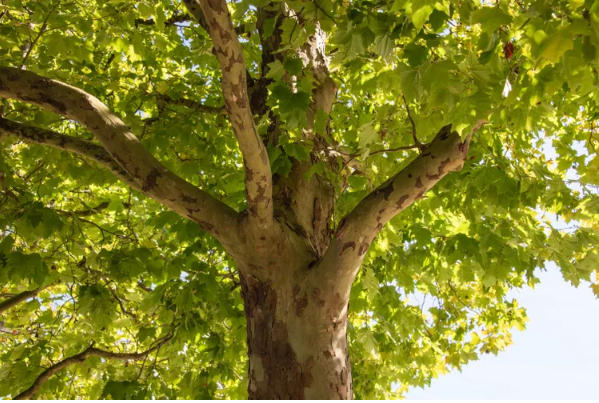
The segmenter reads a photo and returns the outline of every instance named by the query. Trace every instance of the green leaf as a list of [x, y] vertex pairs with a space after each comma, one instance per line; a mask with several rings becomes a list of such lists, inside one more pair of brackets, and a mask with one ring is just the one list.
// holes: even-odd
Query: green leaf
[[310, 151], [306, 146], [300, 144], [292, 143], [288, 143], [283, 146], [285, 151], [287, 155], [299, 161], [306, 161], [309, 159]]
[[595, 60], [597, 56], [597, 49], [595, 45], [591, 43], [591, 40], [589, 36], [585, 36], [583, 39], [582, 44], [582, 50], [584, 57], [586, 61], [590, 62]]
[[365, 49], [362, 36], [360, 33], [354, 33], [349, 36], [349, 40], [346, 44], [346, 50], [348, 58], [354, 58], [364, 53]]
[[404, 47], [403, 53], [406, 58], [411, 66], [418, 66], [424, 63], [428, 57], [428, 50], [426, 47], [414, 44], [415, 43], [410, 43]]
[[263, 37], [265, 38], [269, 38], [273, 33], [276, 25], [276, 19], [274, 18], [268, 18], [264, 23], [263, 33]]
[[15, 239], [11, 236], [5, 236], [0, 243], [0, 254], [8, 255], [10, 252], [15, 242]]
[[291, 162], [286, 154], [282, 153], [281, 149], [275, 148], [269, 148], [268, 152], [271, 165], [271, 169], [273, 173], [279, 174], [284, 177], [287, 177], [291, 171]]
[[371, 123], [363, 125], [360, 129], [359, 134], [359, 144], [360, 148], [364, 148], [371, 144], [375, 142], [379, 139], [379, 135], [377, 131], [376, 131]]
[[144, 400], [146, 395], [146, 389], [141, 384], [136, 381], [111, 381], [113, 380], [107, 382], [103, 389], [101, 397], [104, 399], [109, 398], [113, 400]]
[[326, 134], [327, 126], [329, 119], [329, 115], [321, 109], [317, 109], [315, 116], [314, 128], [314, 132], [323, 136], [327, 135]]
[[147, 19], [149, 19], [152, 15], [154, 11], [154, 9], [148, 5], [142, 2], [140, 2], [137, 6], [137, 8], [142, 18]]
[[109, 290], [103, 286], [92, 284], [94, 285], [85, 285], [80, 287], [78, 300], [80, 313], [87, 315], [91, 323], [100, 329], [104, 329], [110, 325], [116, 313], [111, 300], [111, 294]]
[[300, 75], [303, 69], [303, 63], [301, 59], [296, 57], [286, 57], [284, 61], [284, 67], [290, 75], [295, 76]]
[[275, 61], [268, 64], [268, 72], [265, 77], [270, 78], [275, 80], [276, 81], [280, 81], [283, 76], [285, 72], [285, 69], [283, 65], [279, 60], [275, 60]]
[[569, 29], [563, 28], [557, 32], [546, 39], [543, 46], [540, 56], [545, 58], [554, 63], [557, 63], [564, 53], [568, 50], [573, 49], [573, 43]]
[[424, 5], [412, 12], [411, 18], [412, 21], [417, 30], [420, 30], [433, 12], [433, 7], [429, 5]]
[[395, 40], [387, 33], [383, 35], [376, 37], [374, 42], [375, 46], [374, 48], [377, 53], [384, 59], [388, 59], [392, 55], [395, 48]]
[[284, 119], [289, 129], [293, 129], [299, 126], [304, 127], [306, 123], [306, 110], [308, 109], [310, 102], [310, 95], [302, 91], [292, 92], [286, 84], [282, 83], [277, 83], [272, 90], [273, 100], [278, 104], [280, 116]]
[[323, 176], [325, 172], [326, 168], [326, 166], [323, 162], [319, 162], [317, 163], [312, 165], [305, 175], [305, 179], [309, 181], [314, 174], [321, 176]]
[[13, 280], [18, 279], [23, 279], [30, 280], [38, 286], [42, 286], [49, 274], [49, 271], [47, 267], [43, 262], [41, 256], [38, 254], [24, 254], [20, 252], [12, 252], [7, 257], [7, 266], [9, 275]]
[[472, 13], [472, 18], [473, 22], [481, 25], [483, 32], [494, 32], [501, 26], [510, 25], [513, 18], [502, 9], [498, 7], [484, 7], [484, 6], [477, 10]]

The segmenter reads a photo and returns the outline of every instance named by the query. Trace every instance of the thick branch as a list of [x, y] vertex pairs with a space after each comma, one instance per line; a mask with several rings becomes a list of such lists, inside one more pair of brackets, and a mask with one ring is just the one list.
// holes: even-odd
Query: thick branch
[[[432, 142], [422, 147], [422, 153], [405, 168], [385, 182], [360, 202], [340, 223], [335, 236], [325, 255], [323, 267], [330, 267], [335, 273], [320, 273], [328, 278], [334, 278], [336, 282], [335, 287], [342, 287], [341, 289], [348, 292], [362, 260], [374, 238], [388, 221], [422, 197], [449, 172], [458, 171], [462, 168], [467, 156], [471, 135], [463, 141], [457, 132], [451, 132], [451, 125], [442, 128]], [[475, 129], [479, 129], [483, 121]]]
[[225, 106], [209, 106], [205, 105], [193, 100], [185, 98], [174, 99], [169, 96], [165, 95], [158, 95], [158, 99], [162, 100], [168, 103], [175, 105], [183, 106], [201, 113], [216, 114], [222, 115], [226, 115], [227, 111]]
[[221, 67], [223, 93], [227, 110], [232, 127], [238, 141], [244, 160], [247, 201], [250, 221], [259, 228], [268, 228], [272, 222], [273, 209], [272, 196], [272, 178], [270, 166], [266, 149], [256, 130], [248, 97], [246, 78], [246, 68], [241, 46], [231, 20], [225, 0], [198, 0], [184, 2], [192, 15], [198, 15], [198, 4], [207, 26], [206, 27], [213, 41], [215, 52]]
[[163, 345], [170, 341], [170, 336], [159, 341], [155, 346], [144, 352], [140, 353], [115, 353], [99, 349], [93, 347], [89, 347], [81, 353], [65, 359], [53, 365], [40, 374], [31, 387], [16, 396], [13, 400], [29, 400], [33, 398], [45, 382], [54, 375], [70, 365], [84, 362], [88, 357], [95, 356], [107, 359], [132, 360], [135, 361], [143, 359], [148, 355], [160, 348]]
[[118, 165], [107, 151], [101, 146], [90, 141], [80, 139], [73, 137], [60, 134], [47, 130], [19, 123], [0, 117], [0, 133], [6, 135], [13, 135], [29, 142], [40, 144], [72, 152], [95, 161], [108, 169], [123, 182], [141, 192], [141, 187], [129, 175], [122, 167]]
[[38, 288], [36, 289], [22, 292], [0, 303], [0, 314], [17, 305], [25, 301], [30, 298], [37, 296], [37, 294], [43, 290], [43, 288]]
[[232, 209], [205, 192], [179, 177], [165, 167], [147, 151], [136, 136], [132, 134], [124, 123], [96, 98], [81, 90], [63, 83], [40, 76], [34, 73], [0, 66], [0, 97], [15, 99], [36, 105], [75, 120], [88, 128], [95, 136], [110, 155], [138, 185], [145, 194], [158, 201], [179, 214], [196, 222], [205, 230], [218, 238], [226, 246], [235, 240], [236, 231], [230, 230], [236, 226], [238, 214]]
[[[205, 31], [209, 33], [208, 23], [197, 0], [182, 0], [189, 12], [193, 18]], [[238, 26], [234, 28], [235, 32], [239, 35], [246, 33], [244, 26]]]

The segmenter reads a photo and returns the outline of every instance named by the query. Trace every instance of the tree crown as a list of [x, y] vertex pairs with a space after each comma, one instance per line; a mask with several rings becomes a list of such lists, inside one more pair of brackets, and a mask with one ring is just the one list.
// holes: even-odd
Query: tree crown
[[[243, 398], [246, 392], [245, 322], [236, 264], [226, 247], [237, 240], [227, 226], [245, 214], [260, 230], [277, 221], [281, 182], [294, 175], [328, 184], [335, 200], [329, 234], [374, 191], [416, 159], [445, 129], [471, 145], [462, 170], [452, 173], [379, 228], [352, 286], [349, 316], [355, 392], [358, 398], [398, 397], [411, 386], [424, 386], [434, 377], [488, 353], [496, 354], [510, 343], [512, 328], [524, 328], [527, 315], [507, 291], [536, 284], [535, 271], [554, 260], [568, 282], [589, 284], [599, 296], [596, 277], [599, 237], [599, 158], [597, 154], [599, 7], [594, 1], [500, 1], [490, 4], [467, 0], [331, 1], [238, 1], [227, 4], [233, 26], [219, 37], [213, 27], [223, 15], [215, 5], [214, 16], [202, 12], [194, 0], [95, 1], [5, 0], [0, 3], [0, 315], [0, 396], [15, 396], [29, 388], [42, 372], [69, 357], [76, 357], [41, 384], [36, 396], [47, 398], [226, 398]], [[41, 95], [40, 85], [55, 92], [52, 99]]]

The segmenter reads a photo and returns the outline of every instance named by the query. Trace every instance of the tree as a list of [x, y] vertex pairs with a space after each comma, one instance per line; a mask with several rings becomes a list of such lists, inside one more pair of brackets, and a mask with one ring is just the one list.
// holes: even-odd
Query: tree
[[510, 289], [537, 284], [536, 272], [554, 260], [570, 283], [589, 282], [595, 294], [599, 236], [599, 158], [597, 154], [599, 7], [594, 1], [499, 1], [491, 5], [472, 0], [310, 1], [141, 0], [129, 1], [3, 0], [0, 5], [0, 240], [0, 313], [2, 321], [0, 395], [16, 398], [243, 398], [393, 398], [485, 353], [497, 353], [510, 343], [512, 328], [524, 329], [526, 313], [507, 293]]

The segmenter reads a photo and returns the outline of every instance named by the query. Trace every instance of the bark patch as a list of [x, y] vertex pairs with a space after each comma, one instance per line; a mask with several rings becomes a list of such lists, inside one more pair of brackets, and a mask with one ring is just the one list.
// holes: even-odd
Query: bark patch
[[355, 251], [356, 247], [356, 243], [352, 241], [344, 244], [341, 251], [339, 252], [339, 256], [341, 256], [344, 252], [346, 249], [351, 248]]
[[311, 373], [311, 369], [312, 369], [314, 363], [313, 356], [310, 356], [305, 365], [304, 364], [303, 378], [303, 382], [305, 387], [309, 387], [311, 386], [313, 381], [313, 377]]
[[293, 293], [296, 311], [296, 315], [300, 318], [302, 314], [304, 309], [308, 306], [308, 299], [306, 293], [304, 293], [304, 297], [300, 298], [299, 296], [300, 292], [300, 287], [296, 285], [293, 289]]
[[384, 200], [388, 201], [391, 194], [393, 193], [394, 189], [393, 182], [391, 181], [390, 183], [385, 186], [380, 188], [373, 193], [373, 195], [383, 194]]
[[145, 180], [145, 183], [142, 188], [143, 191], [149, 191], [153, 189], [157, 186], [157, 180], [162, 176], [159, 170], [155, 168], [153, 168], [148, 174]]
[[[301, 363], [297, 362], [295, 353], [288, 341], [288, 332], [286, 324], [276, 318], [277, 293], [268, 281], [263, 283], [251, 275], [241, 275], [242, 294], [247, 322], [247, 333], [248, 355], [250, 359], [250, 367], [248, 393], [250, 399], [270, 400], [275, 399], [304, 399], [304, 387], [312, 381], [312, 376], [308, 376], [310, 369], [306, 364], [307, 373], [303, 374]], [[261, 376], [256, 376], [253, 366], [261, 368]], [[253, 365], [253, 360], [261, 360]]]
[[315, 288], [313, 291], [313, 296], [316, 303], [318, 307], [324, 307], [324, 306], [326, 302], [322, 297], [322, 292], [319, 288]]
[[403, 208], [403, 204], [408, 200], [409, 196], [410, 195], [404, 195], [397, 201], [396, 206], [396, 210], [399, 210]]
[[192, 197], [186, 194], [183, 194], [182, 196], [182, 200], [186, 203], [195, 203], [197, 202], [197, 198]]

